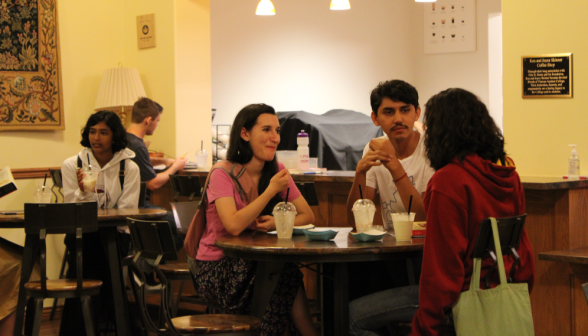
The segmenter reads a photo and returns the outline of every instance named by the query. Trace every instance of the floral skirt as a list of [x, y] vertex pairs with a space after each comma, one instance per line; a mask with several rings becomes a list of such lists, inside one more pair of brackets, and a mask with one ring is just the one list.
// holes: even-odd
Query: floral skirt
[[[197, 290], [200, 295], [217, 300], [223, 309], [224, 313], [231, 314], [249, 315], [251, 311], [253, 293], [257, 262], [238, 258], [226, 257], [218, 261], [197, 261], [198, 269], [194, 280], [198, 286]], [[262, 320], [261, 335], [284, 335], [287, 329], [290, 335], [299, 335], [291, 319], [290, 314], [298, 289], [303, 285], [303, 276], [299, 269], [294, 271], [282, 272]], [[286, 263], [285, 269], [292, 269], [294, 265]]]

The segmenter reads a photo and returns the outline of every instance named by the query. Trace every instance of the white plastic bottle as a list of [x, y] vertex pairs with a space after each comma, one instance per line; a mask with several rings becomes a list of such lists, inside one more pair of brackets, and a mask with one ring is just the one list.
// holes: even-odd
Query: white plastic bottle
[[297, 150], [298, 162], [297, 167], [299, 172], [302, 173], [309, 169], [309, 146], [308, 148], [309, 140], [309, 135], [302, 130], [297, 136], [297, 146], [298, 144]]
[[573, 147], [573, 148], [569, 157], [568, 162], [568, 179], [573, 180], [577, 180], [579, 179], [580, 171], [580, 160], [577, 154], [576, 148], [576, 144], [571, 144], [568, 146]]

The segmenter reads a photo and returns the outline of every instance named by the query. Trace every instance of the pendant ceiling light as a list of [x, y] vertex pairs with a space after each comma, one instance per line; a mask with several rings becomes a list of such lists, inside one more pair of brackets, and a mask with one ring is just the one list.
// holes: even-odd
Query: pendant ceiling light
[[330, 5], [330, 9], [333, 10], [348, 10], [350, 9], [350, 5], [349, 0], [332, 0]]
[[256, 15], [264, 16], [268, 16], [275, 15], [275, 10], [273, 5], [271, 1], [269, 0], [261, 0], [257, 6]]
[[438, 0], [415, 0], [415, 2], [421, 2], [428, 3], [435, 2]]

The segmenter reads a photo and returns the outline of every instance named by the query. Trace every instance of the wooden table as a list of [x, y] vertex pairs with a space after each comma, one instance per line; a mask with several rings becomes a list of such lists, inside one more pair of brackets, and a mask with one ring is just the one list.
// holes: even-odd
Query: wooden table
[[[121, 266], [116, 234], [118, 226], [125, 226], [127, 217], [138, 219], [157, 219], [165, 216], [167, 211], [155, 209], [107, 209], [98, 211], [99, 231], [102, 239], [107, 247], [106, 253], [109, 261], [115, 311], [115, 324], [117, 336], [130, 335], [128, 309], [125, 297], [124, 282], [122, 278]], [[38, 246], [35, 246], [39, 239], [38, 235], [26, 234], [23, 259], [15, 325], [14, 336], [20, 336], [22, 332], [23, 320], [26, 301], [26, 292], [24, 289], [24, 285], [30, 277], [32, 270], [36, 253]], [[22, 213], [18, 215], [0, 215], [0, 229], [20, 229], [24, 228], [24, 216]]]
[[539, 253], [539, 260], [552, 261], [567, 264], [573, 276], [570, 277], [571, 287], [571, 303], [570, 307], [573, 316], [579, 317], [583, 316], [585, 318], [578, 318], [572, 319], [572, 331], [577, 335], [583, 335], [581, 332], [588, 329], [588, 306], [585, 295], [581, 286], [584, 283], [588, 283], [588, 247]]
[[324, 335], [348, 335], [349, 329], [349, 302], [347, 262], [355, 262], [417, 257], [422, 256], [424, 239], [414, 239], [410, 242], [397, 242], [393, 236], [387, 234], [382, 241], [356, 243], [350, 233], [345, 241], [308, 241], [305, 235], [296, 235], [291, 239], [279, 239], [274, 235], [248, 231], [236, 237], [219, 237], [215, 244], [223, 249], [223, 253], [227, 256], [258, 261], [254, 292], [252, 314], [258, 317], [262, 318], [279, 277], [273, 275], [281, 271], [285, 262], [309, 262], [324, 263], [324, 274], [335, 281], [329, 282], [325, 281], [323, 290], [324, 300], [324, 307], [323, 314], [325, 330]]

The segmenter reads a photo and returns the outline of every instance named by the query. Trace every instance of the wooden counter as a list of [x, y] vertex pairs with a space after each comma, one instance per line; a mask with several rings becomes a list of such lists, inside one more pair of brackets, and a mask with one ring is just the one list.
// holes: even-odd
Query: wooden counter
[[[543, 261], [538, 258], [539, 253], [588, 247], [588, 180], [572, 181], [546, 177], [521, 177], [525, 191], [527, 211], [526, 229], [534, 252], [536, 268], [536, 281], [531, 296], [536, 335], [588, 335], [588, 310], [585, 300], [579, 294], [581, 281], [587, 281], [573, 272], [567, 264]], [[346, 202], [348, 193], [352, 185], [354, 175], [354, 171], [332, 171], [325, 174], [311, 175], [293, 174], [293, 179], [298, 182], [315, 182], [320, 206], [313, 207], [317, 226], [341, 226], [346, 224]], [[207, 172], [194, 170], [186, 170], [181, 173], [206, 177]], [[167, 199], [171, 199], [171, 187], [167, 193]], [[377, 215], [375, 220], [382, 220]]]

